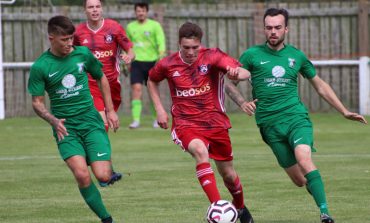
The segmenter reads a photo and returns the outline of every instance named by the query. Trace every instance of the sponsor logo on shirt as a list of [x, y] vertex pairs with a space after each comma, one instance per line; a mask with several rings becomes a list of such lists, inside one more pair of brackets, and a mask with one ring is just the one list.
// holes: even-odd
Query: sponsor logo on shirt
[[108, 34], [104, 36], [105, 42], [105, 43], [109, 43], [108, 44], [113, 42], [113, 36], [110, 34]]
[[107, 51], [94, 51], [94, 55], [97, 59], [109, 57], [113, 56], [113, 51], [111, 50]]
[[211, 90], [209, 83], [207, 83], [207, 84], [197, 88], [183, 89], [185, 90], [176, 89], [176, 96], [181, 97], [188, 97], [200, 95], [205, 93]]
[[272, 78], [266, 78], [265, 77], [264, 82], [268, 84], [266, 85], [269, 87], [285, 87], [291, 80], [287, 78], [281, 78], [285, 75], [286, 71], [283, 66], [274, 66], [272, 70]]

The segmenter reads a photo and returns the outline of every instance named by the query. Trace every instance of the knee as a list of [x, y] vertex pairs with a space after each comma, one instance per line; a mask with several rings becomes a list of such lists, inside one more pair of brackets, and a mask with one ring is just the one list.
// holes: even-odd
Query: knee
[[206, 148], [202, 147], [198, 147], [194, 149], [193, 149], [191, 153], [192, 155], [198, 163], [208, 162], [209, 161], [209, 157], [208, 150]]
[[110, 181], [111, 175], [112, 175], [110, 171], [107, 171], [97, 174], [96, 175], [97, 180], [101, 182], [106, 182]]
[[90, 185], [91, 184], [91, 180], [90, 175], [88, 170], [78, 170], [73, 174], [75, 174], [75, 178], [77, 182], [80, 187], [86, 187]]
[[307, 182], [305, 178], [303, 179], [293, 179], [293, 183], [298, 187], [302, 187], [306, 185]]

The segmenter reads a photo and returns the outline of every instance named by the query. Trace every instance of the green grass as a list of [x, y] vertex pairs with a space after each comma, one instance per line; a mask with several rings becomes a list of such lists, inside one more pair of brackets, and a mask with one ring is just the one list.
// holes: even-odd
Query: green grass
[[[170, 131], [158, 130], [150, 128], [151, 120], [146, 116], [142, 128], [130, 131], [126, 127], [129, 122], [128, 117], [121, 117], [122, 127], [116, 134], [109, 133], [113, 149], [113, 159], [116, 170], [132, 174], [111, 187], [100, 189], [107, 207], [118, 223], [140, 223], [144, 222], [159, 223], [197, 223], [204, 222], [203, 217], [209, 203], [199, 185], [194, 172], [194, 162], [190, 155], [182, 152], [170, 139]], [[100, 222], [84, 204], [71, 174], [59, 156], [49, 126], [39, 118], [18, 118], [0, 121], [0, 222], [5, 223], [81, 222], [86, 223]], [[337, 222], [348, 223], [354, 222], [370, 223], [370, 125], [363, 125], [346, 120], [337, 114], [313, 114], [312, 118], [314, 125], [316, 147], [319, 151], [314, 154], [314, 159], [324, 179], [330, 209]], [[245, 200], [257, 223], [288, 223], [299, 222], [303, 223], [319, 222], [318, 211], [313, 201], [304, 188], [295, 187], [277, 163], [269, 148], [261, 140], [253, 118], [240, 114], [231, 114], [233, 127], [230, 131], [234, 149], [235, 167], [239, 174], [244, 187]], [[230, 201], [230, 196], [217, 174], [218, 185], [223, 198]]]

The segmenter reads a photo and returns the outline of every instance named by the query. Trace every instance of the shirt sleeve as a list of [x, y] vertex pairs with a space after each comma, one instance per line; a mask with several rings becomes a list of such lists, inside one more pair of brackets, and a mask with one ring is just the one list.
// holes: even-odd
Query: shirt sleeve
[[133, 45], [129, 38], [127, 36], [125, 31], [122, 26], [118, 23], [116, 23], [116, 35], [117, 41], [119, 45], [123, 50], [127, 52], [129, 49], [133, 47]]
[[252, 58], [251, 55], [250, 51], [246, 50], [248, 51], [246, 51], [240, 56], [239, 61], [242, 65], [242, 67], [246, 69], [247, 70], [251, 71], [252, 67], [252, 63], [253, 65], [251, 58]]
[[224, 72], [226, 72], [227, 65], [233, 68], [238, 67], [242, 66], [241, 65], [238, 61], [225, 53], [218, 48], [216, 48], [214, 53], [215, 56], [213, 57], [215, 65]]
[[95, 79], [100, 79], [103, 75], [102, 66], [103, 66], [101, 62], [97, 59], [94, 56], [90, 51], [87, 47], [86, 53], [87, 63], [85, 64], [85, 68], [88, 73]]
[[166, 69], [164, 65], [163, 64], [165, 63], [165, 59], [163, 59], [156, 63], [156, 65], [152, 68], [151, 68], [149, 72], [149, 76], [150, 80], [154, 81], [155, 82], [159, 82], [165, 79], [166, 77]]
[[307, 58], [305, 54], [302, 53], [302, 65], [299, 71], [304, 78], [312, 79], [312, 78], [316, 76], [316, 70], [311, 61]]
[[33, 96], [44, 96], [45, 92], [45, 81], [43, 77], [43, 74], [41, 70], [34, 66], [32, 66], [30, 72], [30, 74], [28, 82], [28, 92]]
[[165, 54], [166, 48], [165, 35], [163, 30], [160, 24], [161, 23], [157, 23], [156, 27], [156, 31], [155, 32], [157, 44], [159, 55], [162, 58]]

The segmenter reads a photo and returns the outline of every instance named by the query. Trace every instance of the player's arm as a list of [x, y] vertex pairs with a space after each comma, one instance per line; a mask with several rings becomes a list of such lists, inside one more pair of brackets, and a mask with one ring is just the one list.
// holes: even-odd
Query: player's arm
[[63, 137], [68, 135], [67, 129], [66, 129], [64, 125], [65, 119], [59, 119], [57, 118], [48, 111], [45, 105], [45, 103], [44, 96], [32, 96], [32, 106], [36, 114], [43, 119], [49, 123], [55, 130], [57, 134], [58, 140], [59, 141], [60, 141], [65, 138]]
[[133, 60], [134, 62], [135, 56], [135, 52], [134, 54], [133, 48], [129, 48], [126, 52], [122, 52], [120, 55], [121, 59], [123, 60], [125, 64], [130, 64]]
[[155, 82], [150, 79], [150, 76], [147, 83], [148, 90], [153, 103], [157, 114], [157, 121], [160, 127], [164, 129], [167, 129], [168, 127], [168, 121], [169, 119], [167, 113], [164, 108], [160, 98], [159, 86], [159, 82]]
[[226, 73], [229, 79], [234, 80], [246, 80], [250, 78], [251, 76], [250, 72], [244, 68], [242, 67], [238, 67], [232, 68], [234, 67], [227, 66], [226, 69], [227, 73]]
[[256, 99], [250, 102], [247, 102], [242, 95], [238, 89], [237, 86], [239, 82], [240, 81], [233, 80], [235, 81], [230, 81], [226, 82], [225, 87], [225, 91], [228, 96], [240, 107], [243, 112], [250, 116], [254, 115], [255, 109], [256, 111], [256, 106], [255, 102], [258, 100]]
[[347, 109], [338, 98], [332, 88], [324, 81], [317, 75], [310, 79], [310, 82], [320, 96], [325, 100], [339, 112], [346, 118], [350, 120], [358, 121], [362, 123], [367, 124], [366, 120], [362, 115], [348, 111]]
[[97, 79], [97, 82], [99, 86], [100, 90], [102, 94], [105, 106], [105, 111], [107, 115], [107, 119], [110, 129], [111, 127], [114, 131], [115, 132], [119, 127], [119, 120], [117, 115], [115, 111], [114, 110], [113, 103], [111, 97], [110, 88], [108, 80], [105, 75], [101, 75], [103, 76], [99, 79]]

